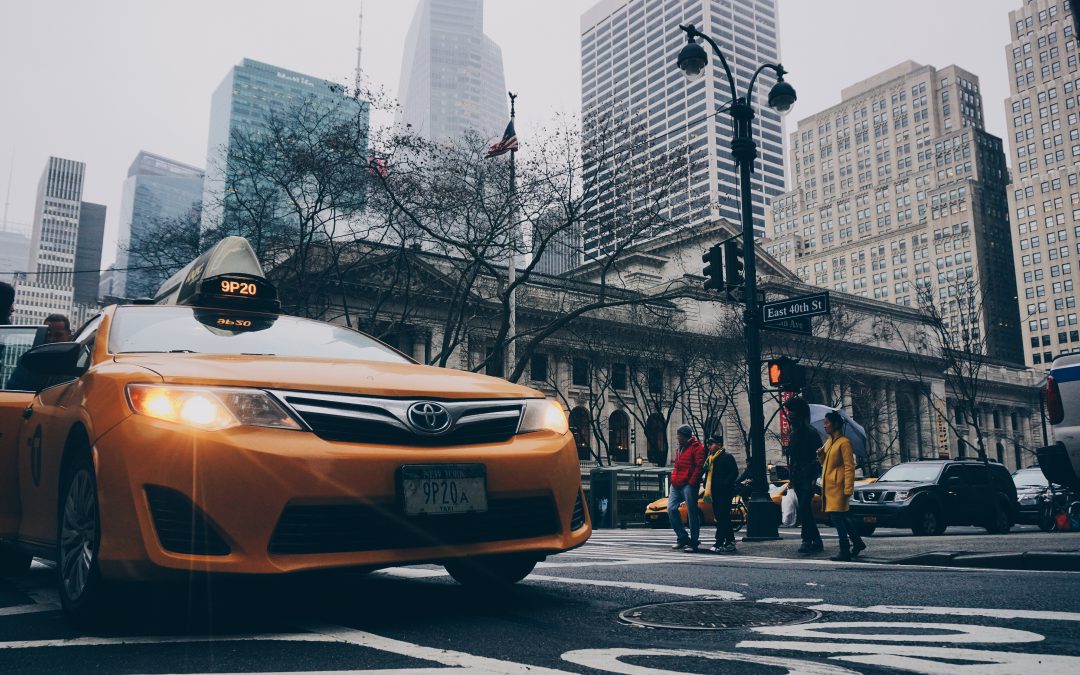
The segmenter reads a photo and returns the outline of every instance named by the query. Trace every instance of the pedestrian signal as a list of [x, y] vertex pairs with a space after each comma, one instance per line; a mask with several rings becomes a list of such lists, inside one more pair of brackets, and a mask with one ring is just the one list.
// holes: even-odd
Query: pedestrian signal
[[768, 361], [768, 376], [770, 386], [778, 388], [783, 391], [796, 391], [805, 386], [805, 368], [795, 360], [787, 357], [780, 357]]

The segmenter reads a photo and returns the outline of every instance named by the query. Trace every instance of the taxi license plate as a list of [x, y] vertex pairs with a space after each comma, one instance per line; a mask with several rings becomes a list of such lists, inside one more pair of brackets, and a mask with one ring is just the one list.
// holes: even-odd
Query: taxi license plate
[[876, 523], [877, 519], [876, 517], [870, 516], [867, 516], [863, 517], [863, 522], [866, 523]]
[[487, 511], [486, 474], [484, 464], [437, 464], [433, 465], [406, 465], [401, 467], [401, 491], [406, 515], [467, 513]]

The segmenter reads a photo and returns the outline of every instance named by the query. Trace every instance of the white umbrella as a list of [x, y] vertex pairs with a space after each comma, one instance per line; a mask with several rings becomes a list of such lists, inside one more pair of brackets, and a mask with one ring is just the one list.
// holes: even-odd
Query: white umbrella
[[864, 428], [853, 420], [847, 413], [842, 410], [818, 404], [809, 404], [810, 412], [810, 425], [819, 431], [825, 438], [824, 425], [825, 415], [830, 412], [839, 412], [845, 423], [843, 433], [851, 442], [854, 455], [861, 458], [867, 457], [867, 436]]

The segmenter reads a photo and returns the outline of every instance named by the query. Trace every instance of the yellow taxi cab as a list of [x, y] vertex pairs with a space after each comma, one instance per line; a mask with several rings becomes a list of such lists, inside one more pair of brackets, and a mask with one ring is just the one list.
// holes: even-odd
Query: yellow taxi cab
[[442, 564], [462, 584], [519, 582], [543, 557], [579, 546], [591, 535], [591, 524], [583, 502], [576, 449], [562, 406], [535, 390], [483, 375], [421, 365], [367, 335], [336, 325], [280, 314], [276, 291], [266, 279], [246, 239], [231, 236], [201, 256], [163, 286], [156, 303], [111, 306], [85, 325], [70, 343], [43, 344], [25, 352], [18, 364], [39, 386], [0, 391], [0, 569], [9, 574], [27, 569], [32, 555], [55, 561], [62, 608], [70, 619], [86, 619], [105, 607], [113, 580], [151, 580], [191, 572], [264, 575], [332, 568], [374, 568], [426, 562]]

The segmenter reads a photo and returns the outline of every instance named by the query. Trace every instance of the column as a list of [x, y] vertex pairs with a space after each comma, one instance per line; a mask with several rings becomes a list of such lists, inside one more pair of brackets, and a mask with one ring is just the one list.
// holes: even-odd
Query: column
[[892, 446], [891, 455], [895, 455], [895, 459], [898, 461], [904, 457], [900, 436], [900, 425], [898, 416], [896, 392], [896, 387], [895, 383], [890, 381], [886, 383], [885, 388], [886, 401], [885, 401], [887, 421], [886, 439]]

